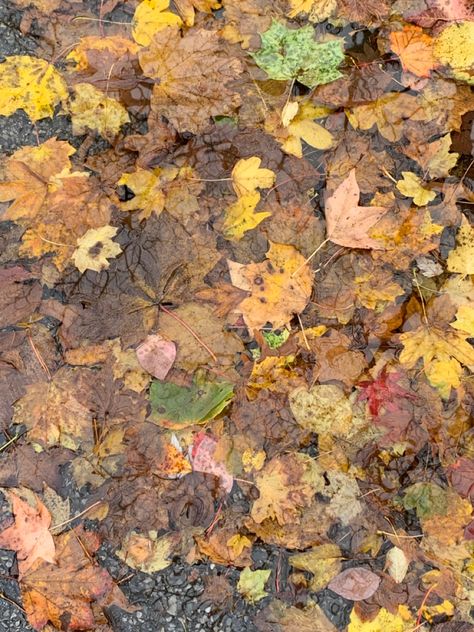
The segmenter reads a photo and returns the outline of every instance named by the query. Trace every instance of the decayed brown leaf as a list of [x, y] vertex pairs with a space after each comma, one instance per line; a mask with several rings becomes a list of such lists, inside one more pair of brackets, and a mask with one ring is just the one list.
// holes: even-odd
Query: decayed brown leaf
[[158, 110], [169, 119], [179, 132], [200, 132], [206, 127], [211, 116], [229, 114], [240, 103], [240, 98], [227, 84], [236, 78], [242, 69], [240, 60], [230, 58], [221, 51], [218, 39], [213, 32], [198, 29], [182, 39], [179, 29], [169, 27], [156, 34], [149, 47], [139, 52], [139, 60], [144, 73], [160, 82], [154, 87], [151, 105], [153, 110]]

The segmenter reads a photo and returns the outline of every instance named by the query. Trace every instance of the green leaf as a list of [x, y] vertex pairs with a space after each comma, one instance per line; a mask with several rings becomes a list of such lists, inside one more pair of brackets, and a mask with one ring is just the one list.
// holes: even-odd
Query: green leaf
[[247, 566], [241, 573], [237, 587], [239, 591], [248, 601], [255, 602], [260, 600], [269, 594], [264, 589], [265, 584], [268, 580], [272, 570], [263, 570], [251, 571]]
[[268, 346], [272, 349], [276, 349], [282, 346], [286, 341], [289, 338], [290, 332], [285, 328], [281, 330], [269, 331], [264, 331], [263, 336]]
[[216, 383], [212, 382], [196, 382], [190, 387], [179, 386], [175, 384], [153, 381], [150, 388], [150, 401], [152, 409], [151, 421], [160, 426], [171, 428], [183, 428], [191, 425], [203, 423], [217, 416], [229, 403], [233, 397], [233, 385], [225, 382]]
[[333, 39], [323, 42], [315, 42], [314, 37], [314, 29], [311, 24], [298, 29], [289, 29], [283, 24], [274, 20], [271, 27], [261, 35], [262, 46], [259, 51], [251, 54], [256, 63], [268, 74], [271, 79], [280, 80], [296, 79], [305, 85], [311, 88], [334, 81], [343, 75], [338, 69], [344, 58], [342, 38]]
[[425, 518], [430, 518], [435, 515], [446, 515], [448, 505], [446, 492], [439, 486], [432, 483], [422, 482], [413, 484], [405, 490], [405, 496], [403, 499], [403, 505], [407, 510], [411, 509], [415, 509], [418, 517], [422, 519]]

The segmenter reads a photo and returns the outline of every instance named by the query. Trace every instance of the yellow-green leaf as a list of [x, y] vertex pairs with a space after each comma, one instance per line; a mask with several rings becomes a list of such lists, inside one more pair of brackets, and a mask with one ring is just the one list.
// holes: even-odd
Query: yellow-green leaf
[[253, 603], [258, 601], [265, 597], [268, 593], [264, 589], [265, 584], [268, 580], [272, 570], [263, 570], [251, 571], [247, 566], [241, 573], [237, 587], [239, 591], [244, 597], [244, 598]]

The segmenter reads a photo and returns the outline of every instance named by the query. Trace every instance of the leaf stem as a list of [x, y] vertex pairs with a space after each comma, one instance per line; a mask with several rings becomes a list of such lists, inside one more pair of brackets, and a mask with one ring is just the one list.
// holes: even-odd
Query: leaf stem
[[183, 326], [197, 341], [209, 354], [216, 363], [217, 361], [217, 357], [209, 347], [198, 335], [188, 324], [170, 310], [169, 310], [161, 304], [158, 308], [168, 315], [173, 318]]

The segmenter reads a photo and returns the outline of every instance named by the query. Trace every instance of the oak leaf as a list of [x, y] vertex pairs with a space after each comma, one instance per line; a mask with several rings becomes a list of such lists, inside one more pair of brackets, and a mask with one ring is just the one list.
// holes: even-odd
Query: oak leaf
[[43, 59], [22, 55], [8, 57], [0, 66], [0, 115], [9, 116], [19, 109], [23, 109], [30, 118], [34, 122], [46, 117], [52, 117], [56, 106], [60, 104], [65, 106], [68, 96], [67, 87], [61, 75], [54, 66]]
[[411, 72], [420, 77], [429, 77], [430, 71], [438, 65], [433, 53], [433, 38], [423, 32], [421, 28], [412, 24], [404, 26], [403, 31], [398, 31], [390, 33], [390, 41], [392, 50], [399, 56], [404, 70]]
[[111, 240], [116, 234], [118, 229], [109, 225], [94, 229], [89, 229], [81, 238], [77, 240], [77, 247], [72, 256], [74, 264], [82, 274], [88, 269], [98, 272], [109, 267], [109, 259], [117, 257], [122, 251], [119, 244]]
[[148, 46], [152, 40], [155, 33], [160, 30], [172, 26], [182, 26], [182, 19], [177, 15], [169, 11], [169, 0], [142, 0], [136, 8], [132, 21], [132, 34], [135, 42], [143, 46]]
[[157, 110], [168, 119], [179, 132], [197, 133], [205, 128], [212, 116], [232, 114], [235, 107], [240, 104], [240, 97], [228, 84], [238, 77], [242, 69], [240, 61], [225, 54], [220, 45], [218, 37], [214, 32], [200, 29], [181, 37], [179, 29], [170, 27], [156, 33], [149, 47], [139, 52], [139, 60], [145, 75], [160, 81], [154, 86], [151, 104], [153, 110]]
[[42, 630], [49, 620], [60, 630], [64, 620], [68, 620], [68, 629], [73, 630], [93, 629], [96, 621], [91, 607], [113, 591], [113, 581], [106, 570], [92, 563], [90, 555], [98, 546], [97, 537], [77, 529], [58, 536], [56, 541], [57, 565], [38, 560], [21, 579], [20, 586], [26, 615], [31, 626], [36, 630]]
[[259, 498], [254, 501], [251, 512], [251, 516], [256, 523], [262, 523], [266, 518], [274, 519], [281, 525], [299, 521], [302, 508], [310, 505], [314, 494], [318, 491], [322, 491], [324, 483], [318, 467], [312, 459], [301, 453], [291, 453], [275, 457], [264, 466], [255, 476], [255, 482], [260, 494]]
[[13, 524], [5, 529], [0, 534], [0, 547], [16, 551], [20, 578], [30, 569], [37, 560], [44, 560], [51, 563], [55, 563], [55, 545], [49, 529], [51, 522], [51, 516], [45, 505], [29, 490], [15, 489], [17, 490], [1, 490], [11, 504], [11, 509], [14, 519]]
[[227, 260], [232, 283], [236, 287], [249, 292], [249, 295], [240, 302], [235, 311], [241, 313], [247, 326], [251, 331], [263, 327], [269, 320], [275, 330], [290, 321], [293, 314], [303, 311], [310, 297], [313, 275], [304, 257], [292, 246], [270, 242], [270, 247], [267, 253], [267, 259], [260, 263], [242, 264]]
[[360, 190], [356, 178], [354, 168], [347, 177], [326, 201], [325, 206], [325, 212], [327, 224], [327, 239], [339, 245], [351, 248], [376, 249], [383, 249], [382, 244], [369, 236], [370, 230], [387, 211], [387, 208], [374, 206], [365, 207], [359, 206]]

